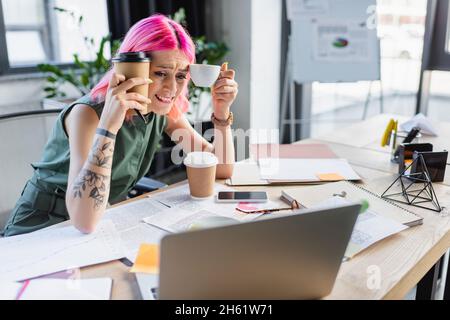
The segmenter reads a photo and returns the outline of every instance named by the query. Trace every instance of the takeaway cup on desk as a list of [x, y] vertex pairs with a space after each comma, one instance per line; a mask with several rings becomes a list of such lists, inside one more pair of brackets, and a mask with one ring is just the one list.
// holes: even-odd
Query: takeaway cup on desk
[[218, 161], [217, 157], [213, 154], [208, 152], [190, 152], [183, 161], [186, 167], [189, 186], [191, 197], [194, 199], [204, 199], [213, 196], [216, 172], [216, 169]]
[[194, 84], [198, 87], [211, 87], [218, 78], [220, 73], [221, 67], [217, 65], [197, 64], [192, 64], [189, 66], [190, 74], [191, 78]]

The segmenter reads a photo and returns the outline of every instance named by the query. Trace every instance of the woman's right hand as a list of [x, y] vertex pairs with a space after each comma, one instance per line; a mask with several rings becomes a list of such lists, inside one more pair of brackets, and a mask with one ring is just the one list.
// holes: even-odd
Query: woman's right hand
[[99, 123], [99, 127], [107, 130], [115, 134], [118, 132], [122, 125], [128, 110], [135, 109], [146, 114], [147, 110], [146, 104], [152, 103], [150, 99], [138, 93], [127, 93], [127, 90], [139, 85], [147, 85], [151, 83], [151, 79], [141, 78], [131, 78], [127, 80], [124, 75], [113, 73], [110, 81], [105, 100], [104, 108]]

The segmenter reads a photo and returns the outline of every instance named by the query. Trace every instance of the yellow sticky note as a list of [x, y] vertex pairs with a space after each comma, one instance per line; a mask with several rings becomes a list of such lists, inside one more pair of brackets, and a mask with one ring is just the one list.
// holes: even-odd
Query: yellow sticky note
[[336, 173], [321, 173], [315, 175], [322, 181], [334, 181], [345, 180], [345, 178], [340, 175]]
[[136, 260], [133, 266], [130, 270], [130, 272], [137, 273], [148, 273], [155, 274], [159, 273], [159, 246], [155, 244], [141, 244]]

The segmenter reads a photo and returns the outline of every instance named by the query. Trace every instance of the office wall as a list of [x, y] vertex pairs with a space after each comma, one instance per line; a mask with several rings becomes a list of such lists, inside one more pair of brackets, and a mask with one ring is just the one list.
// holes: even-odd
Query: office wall
[[[41, 103], [45, 95], [43, 89], [45, 86], [45, 79], [42, 74], [36, 73], [34, 74], [24, 74], [0, 76], [0, 114], [27, 111], [31, 110], [42, 109]], [[69, 97], [75, 97], [80, 94], [70, 85], [65, 85], [61, 87]]]
[[[279, 104], [281, 44], [281, 1], [277, 0], [252, 0], [251, 49], [251, 80], [250, 85], [251, 89], [250, 106], [250, 128], [260, 131], [258, 135], [258, 141], [279, 143], [278, 136], [274, 137], [273, 129], [278, 129], [279, 117]], [[268, 130], [267, 135], [263, 131]]]
[[229, 46], [230, 52], [226, 58], [229, 62], [229, 67], [236, 70], [236, 80], [239, 84], [239, 94], [232, 108], [235, 116], [234, 128], [239, 128], [248, 129], [250, 122], [249, 112], [250, 104], [251, 59], [251, 0], [240, 1], [238, 0], [213, 0], [208, 2], [209, 8], [211, 15], [206, 15], [211, 20], [206, 22], [210, 25], [207, 36], [213, 40], [222, 40]]
[[45, 81], [41, 78], [34, 78], [30, 75], [26, 76], [19, 76], [4, 76], [0, 77], [0, 114], [30, 110], [40, 108], [40, 103], [42, 96], [42, 89]]
[[239, 128], [245, 130], [265, 130], [278, 129], [279, 107], [281, 24], [281, 8], [282, 2], [278, 0], [212, 0], [207, 2], [207, 35], [209, 39], [218, 40], [224, 40], [229, 46], [231, 51], [227, 58], [231, 67], [237, 70], [236, 79], [239, 84], [239, 94], [233, 106], [233, 111], [235, 115], [235, 123], [234, 128]]

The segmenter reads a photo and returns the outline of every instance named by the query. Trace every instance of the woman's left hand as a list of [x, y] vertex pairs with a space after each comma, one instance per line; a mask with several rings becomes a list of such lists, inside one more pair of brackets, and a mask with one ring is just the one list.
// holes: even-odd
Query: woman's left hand
[[238, 91], [238, 84], [234, 79], [235, 75], [235, 71], [231, 69], [227, 70], [227, 63], [223, 63], [221, 67], [221, 71], [218, 79], [215, 83], [211, 90], [212, 96], [213, 111], [216, 118], [220, 120], [224, 120], [228, 119], [230, 108], [237, 95]]

